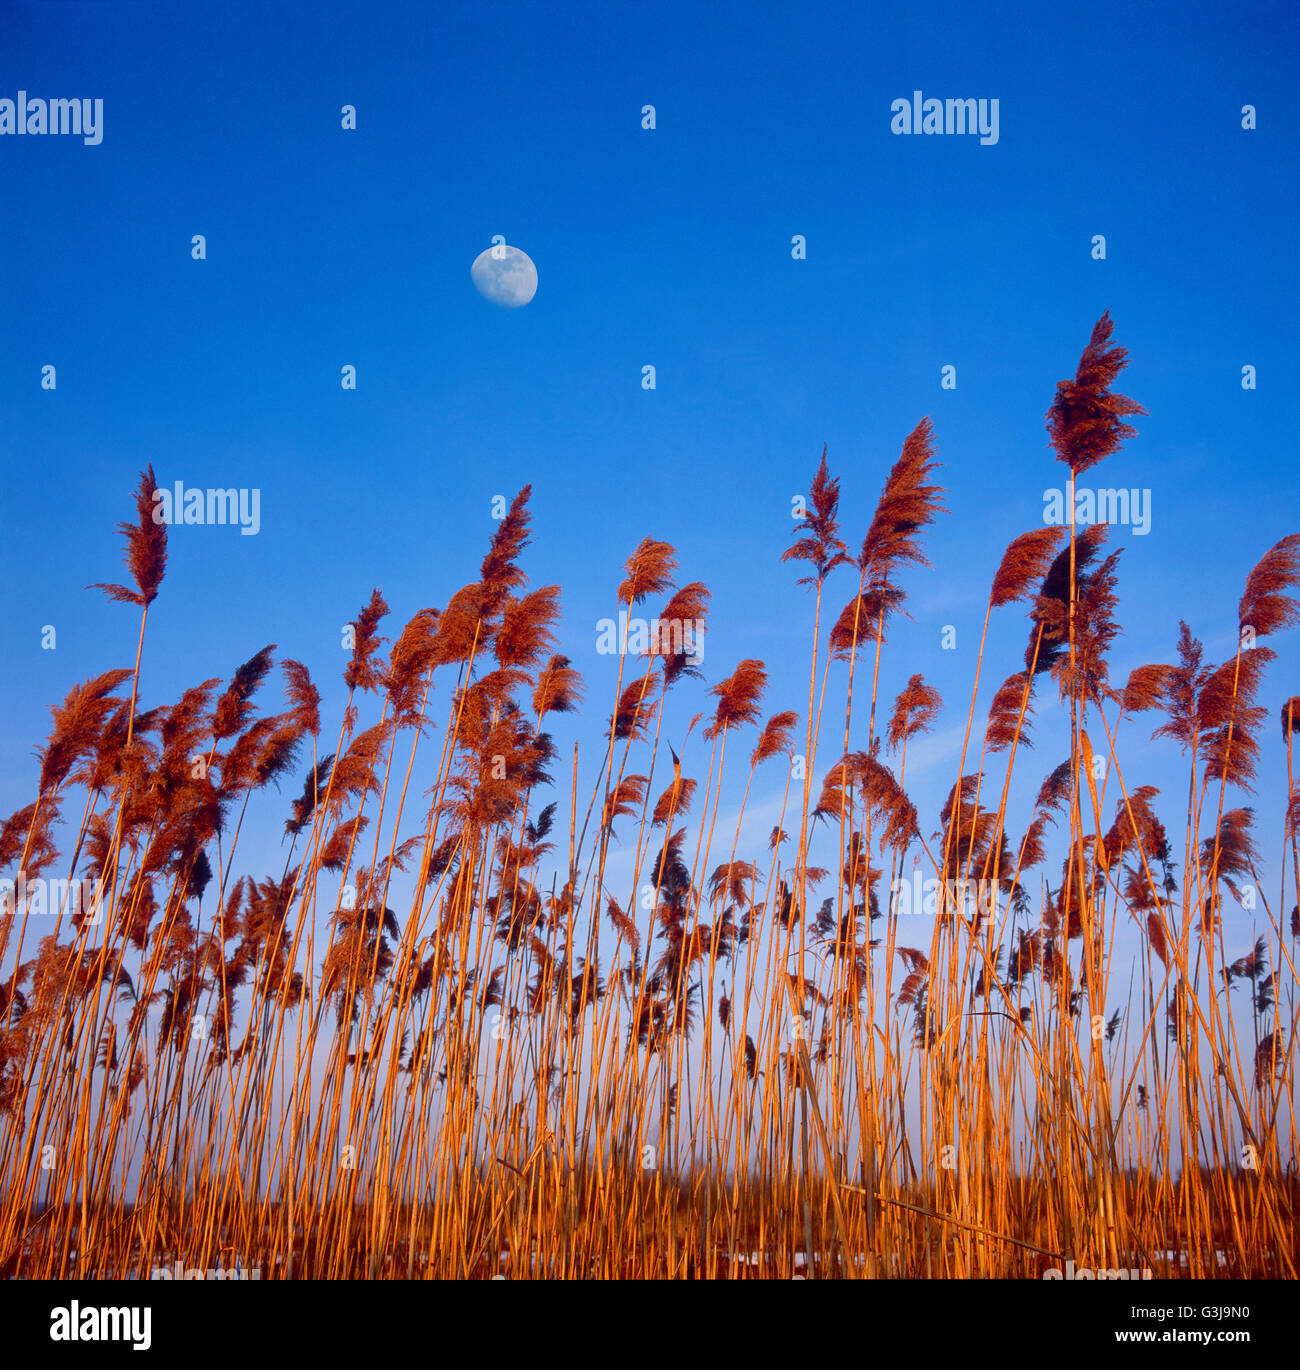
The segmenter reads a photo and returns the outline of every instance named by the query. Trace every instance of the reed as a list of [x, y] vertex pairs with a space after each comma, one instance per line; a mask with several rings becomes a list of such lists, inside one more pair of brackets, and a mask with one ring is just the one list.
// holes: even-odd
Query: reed
[[[141, 611], [133, 664], [74, 686], [54, 713], [32, 802], [0, 825], [0, 872], [16, 879], [0, 922], [0, 1272], [29, 1278], [148, 1275], [157, 1267], [214, 1268], [235, 1258], [269, 1278], [1031, 1277], [1062, 1264], [1195, 1276], [1297, 1276], [1295, 1070], [1300, 804], [1293, 755], [1300, 697], [1281, 707], [1288, 791], [1272, 821], [1248, 807], [1264, 745], [1267, 637], [1300, 624], [1300, 535], [1264, 551], [1239, 600], [1236, 653], [1216, 664], [1181, 623], [1173, 661], [1110, 680], [1119, 569], [1104, 526], [1032, 529], [1010, 542], [993, 569], [957, 768], [933, 835], [906, 791], [908, 748], [945, 716], [939, 693], [915, 671], [892, 702], [880, 695], [889, 633], [941, 505], [935, 430], [926, 418], [906, 437], [856, 557], [841, 534], [838, 486], [823, 451], [787, 561], [806, 564], [811, 636], [807, 699], [768, 704], [765, 663], [747, 658], [710, 687], [683, 740], [667, 745], [668, 694], [695, 688], [700, 669], [679, 640], [621, 662], [609, 707], [571, 757], [559, 754], [547, 720], [581, 711], [585, 684], [556, 650], [561, 588], [530, 589], [520, 561], [531, 539], [527, 486], [500, 523], [475, 580], [386, 639], [387, 604], [376, 590], [356, 617], [337, 735], [322, 737], [322, 694], [301, 663], [282, 660], [283, 708], [268, 701], [275, 647], [163, 704], [142, 708], [149, 614], [164, 585], [167, 528], [149, 518], [154, 472], [141, 475], [134, 522], [122, 525], [132, 586], [96, 587]], [[1127, 362], [1104, 315], [1046, 416], [1056, 455], [1074, 478], [1120, 450], [1141, 407], [1112, 388]], [[622, 611], [662, 603], [662, 622], [705, 621], [710, 591], [680, 576], [675, 548], [648, 536], [631, 553], [612, 598]], [[1156, 715], [1153, 742], [1187, 758], [1186, 809], [1165, 827], [1159, 793], [1116, 748], [1141, 713]], [[237, 873], [243, 824], [285, 777], [302, 777], [284, 823], [288, 854], [279, 873]], [[1029, 616], [1025, 655], [978, 708], [990, 622], [1016, 605]], [[920, 871], [939, 883], [928, 943], [917, 946], [887, 889]], [[1222, 907], [1251, 885], [1269, 930], [1250, 947], [1228, 946]], [[98, 902], [49, 911], [33, 910], [33, 884], [54, 877], [93, 880]], [[1035, 729], [1053, 715], [1069, 729], [1069, 756], [1024, 775]], [[779, 823], [756, 851], [744, 820], [753, 793], [779, 798]], [[1264, 893], [1259, 844], [1281, 837], [1276, 896]], [[630, 886], [610, 883], [614, 848], [632, 854]], [[743, 793], [734, 822], [725, 818], [724, 785]], [[1132, 926], [1140, 954], [1121, 954], [1116, 935]], [[843, 726], [824, 712], [843, 689]]]

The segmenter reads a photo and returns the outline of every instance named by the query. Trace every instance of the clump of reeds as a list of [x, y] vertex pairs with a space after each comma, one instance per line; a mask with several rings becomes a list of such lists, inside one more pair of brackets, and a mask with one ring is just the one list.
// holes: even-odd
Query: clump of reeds
[[[54, 715], [32, 801], [0, 825], [0, 875], [88, 877], [94, 903], [34, 911], [25, 892], [0, 915], [0, 1267], [7, 1276], [142, 1275], [175, 1261], [208, 1269], [231, 1257], [283, 1277], [1037, 1276], [1050, 1263], [1296, 1277], [1295, 1068], [1300, 802], [1292, 760], [1300, 696], [1283, 703], [1282, 898], [1264, 898], [1254, 807], [1272, 635], [1300, 624], [1300, 535], [1265, 550], [1238, 604], [1238, 650], [1217, 664], [1182, 623], [1174, 662], [1144, 665], [1112, 683], [1119, 568], [1104, 527], [1035, 528], [1014, 539], [994, 567], [958, 765], [934, 833], [906, 792], [908, 747], [942, 717], [939, 693], [914, 671], [891, 704], [880, 692], [889, 630], [942, 507], [935, 430], [926, 418], [906, 438], [855, 556], [840, 529], [839, 488], [823, 451], [787, 561], [803, 563], [812, 600], [808, 698], [768, 711], [765, 663], [747, 658], [710, 686], [684, 643], [658, 638], [620, 670], [588, 741], [589, 793], [546, 729], [554, 715], [578, 713], [586, 686], [557, 645], [560, 587], [528, 589], [529, 487], [513, 500], [473, 581], [386, 637], [387, 602], [375, 590], [354, 619], [338, 735], [322, 739], [322, 694], [301, 663], [282, 660], [284, 707], [268, 703], [274, 646], [167, 703], [139, 709], [145, 629], [167, 567], [166, 526], [152, 521], [153, 469], [140, 477], [136, 524], [122, 524], [133, 586], [97, 587], [141, 610], [134, 664], [73, 687]], [[1106, 315], [1047, 413], [1051, 445], [1074, 477], [1120, 450], [1141, 407], [1112, 388], [1126, 364]], [[660, 622], [704, 622], [711, 598], [665, 540], [643, 538], [612, 593], [620, 608], [661, 603]], [[1152, 712], [1155, 740], [1187, 758], [1187, 807], [1167, 829], [1158, 792], [1116, 750], [1122, 722]], [[253, 797], [293, 775], [284, 868], [259, 875], [237, 867], [238, 840]], [[982, 714], [977, 705], [991, 616], [1019, 604], [1029, 637]], [[910, 946], [888, 889], [922, 865], [939, 883], [928, 945]], [[1223, 908], [1254, 889], [1269, 929], [1246, 949], [1226, 945]], [[743, 818], [755, 784], [781, 796], [780, 819], [761, 851], [747, 842]], [[1024, 766], [1047, 716], [1066, 721], [1070, 754]], [[682, 738], [664, 733], [670, 692], [697, 691], [701, 708]], [[740, 766], [745, 784], [735, 825], [719, 823], [723, 784]], [[613, 846], [633, 854], [631, 885], [610, 888]], [[1142, 949], [1135, 963], [1118, 956], [1115, 933], [1131, 923]], [[843, 730], [823, 717], [832, 679], [845, 695]], [[1007, 823], [1031, 797], [1020, 833]]]

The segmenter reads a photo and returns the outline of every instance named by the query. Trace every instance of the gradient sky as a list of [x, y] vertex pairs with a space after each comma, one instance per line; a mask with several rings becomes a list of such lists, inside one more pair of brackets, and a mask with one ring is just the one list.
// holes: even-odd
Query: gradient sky
[[[130, 516], [138, 470], [152, 461], [160, 483], [260, 489], [261, 531], [177, 526], [145, 649], [141, 701], [147, 706], [232, 669], [268, 642], [309, 665], [327, 697], [324, 737], [333, 738], [342, 702], [340, 628], [379, 585], [393, 608], [388, 634], [474, 577], [492, 531], [491, 498], [533, 483], [534, 541], [522, 560], [532, 583], [564, 586], [563, 649], [587, 677], [587, 714], [554, 727], [563, 757], [609, 713], [616, 661], [593, 650], [628, 554], [648, 534], [678, 547], [682, 574], [713, 589], [704, 672], [674, 700], [670, 741], [742, 656], [768, 663], [767, 709], [805, 708], [811, 602], [779, 559], [824, 443], [843, 488], [843, 535], [856, 548], [902, 440], [925, 414], [934, 418], [950, 513], [930, 533], [881, 672], [885, 700], [920, 670], [950, 705], [933, 741], [908, 760], [926, 835], [953, 778], [989, 580], [1009, 538], [1042, 522], [1044, 489], [1065, 484], [1042, 427], [1046, 408], [1106, 308], [1132, 361], [1118, 387], [1147, 407], [1136, 437], [1092, 482], [1151, 490], [1150, 534], [1118, 529], [1122, 635], [1110, 655], [1116, 684], [1138, 663], [1169, 659], [1183, 617], [1216, 663], [1232, 652], [1244, 576], [1297, 519], [1297, 10], [1291, 3], [1040, 6], [565, 5], [313, 5], [309, 14], [255, 5], [34, 4], [0, 2], [0, 96], [103, 98], [104, 140], [0, 136], [0, 443], [3, 449], [5, 664], [0, 681], [0, 811], [31, 801], [48, 708], [76, 682], [133, 658], [137, 617], [83, 587], [123, 577], [116, 523]], [[1276, 709], [1300, 688], [1300, 653], [1292, 633], [1266, 677], [1259, 832], [1275, 882], [1285, 778]], [[999, 99], [1000, 141], [890, 134], [890, 102], [919, 88], [928, 96]], [[469, 266], [498, 232], [534, 258], [541, 284], [530, 306], [506, 312], [474, 293]], [[1128, 782], [1161, 785], [1157, 810], [1175, 830], [1187, 774], [1170, 743], [1147, 746], [1153, 715], [1125, 728]], [[1018, 606], [994, 620], [980, 704], [1019, 663], [1028, 626]], [[279, 829], [298, 777], [240, 840], [248, 870], [279, 874]], [[1027, 794], [1064, 754], [1043, 680], [1036, 750], [1016, 763]], [[752, 802], [762, 835], [779, 767]], [[846, 571], [827, 588], [833, 614], [853, 593]], [[1229, 908], [1244, 953], [1255, 919]], [[358, 367], [357, 391], [340, 389], [342, 365]], [[43, 365], [57, 365], [57, 391], [40, 389]], [[791, 235], [806, 235], [807, 260], [791, 259]], [[940, 390], [942, 366], [957, 367], [957, 390]], [[208, 260], [191, 260], [191, 235], [202, 233]]]

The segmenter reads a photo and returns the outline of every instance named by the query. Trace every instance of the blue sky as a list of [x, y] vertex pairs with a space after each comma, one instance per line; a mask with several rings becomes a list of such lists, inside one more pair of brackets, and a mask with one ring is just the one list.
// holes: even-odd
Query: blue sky
[[[267, 642], [308, 664], [326, 693], [329, 737], [342, 702], [340, 628], [379, 585], [393, 607], [388, 633], [473, 577], [492, 531], [491, 498], [533, 483], [534, 542], [522, 562], [533, 583], [564, 586], [563, 649], [587, 677], [587, 722], [608, 716], [615, 664], [593, 650], [628, 553], [647, 534], [677, 546], [683, 579], [703, 579], [714, 592], [704, 663], [709, 685], [750, 655], [769, 665], [768, 707], [804, 709], [811, 604], [779, 559], [823, 444], [843, 485], [843, 534], [856, 546], [904, 437], [925, 414], [934, 418], [950, 514], [930, 534], [881, 675], [885, 699], [920, 670], [951, 706], [915, 795], [927, 834], [957, 765], [949, 731], [964, 717], [989, 579], [1009, 538], [1042, 522], [1044, 489], [1065, 483], [1042, 428], [1045, 410], [1106, 308], [1133, 360], [1119, 387], [1148, 408], [1137, 438], [1096, 472], [1096, 484], [1151, 490], [1150, 534], [1119, 528], [1121, 623], [1111, 675], [1170, 656], [1184, 616], [1216, 662], [1231, 654], [1243, 577], [1265, 550], [1296, 527], [1296, 12], [1291, 5], [1096, 5], [1080, 8], [709, 5], [314, 5], [309, 15], [263, 7], [0, 3], [0, 96], [103, 98], [104, 141], [0, 136], [0, 355], [8, 668], [0, 682], [0, 810], [30, 802], [48, 709], [77, 681], [132, 659], [136, 616], [82, 587], [121, 576], [118, 523], [146, 461], [164, 484], [259, 488], [262, 529], [173, 528], [167, 579], [150, 620], [141, 691], [147, 705], [233, 668]], [[890, 102], [924, 95], [999, 99], [1000, 141], [890, 134]], [[1274, 871], [1284, 783], [1275, 712], [1300, 686], [1296, 643], [1284, 636], [1266, 682], [1259, 825]], [[505, 312], [475, 294], [468, 268], [498, 232], [534, 258], [541, 284], [530, 306]], [[1167, 742], [1145, 752], [1146, 721], [1128, 729], [1128, 780], [1164, 789], [1162, 813], [1174, 828], [1186, 774]], [[1000, 611], [985, 658], [984, 699], [1019, 663], [1027, 625], [1016, 607]], [[278, 828], [297, 781], [240, 842], [251, 869], [278, 872]], [[1062, 755], [1047, 724], [1022, 780], [1029, 792]], [[563, 753], [594, 730], [566, 720], [555, 731]], [[674, 704], [676, 720], [707, 706], [702, 684]], [[832, 614], [852, 595], [847, 572], [827, 590]], [[357, 366], [357, 391], [340, 389], [342, 365]], [[207, 260], [191, 260], [191, 235], [206, 236]], [[44, 365], [57, 365], [57, 390], [40, 389]], [[942, 366], [957, 367], [957, 389], [940, 390]], [[807, 260], [792, 260], [791, 235], [806, 236]]]

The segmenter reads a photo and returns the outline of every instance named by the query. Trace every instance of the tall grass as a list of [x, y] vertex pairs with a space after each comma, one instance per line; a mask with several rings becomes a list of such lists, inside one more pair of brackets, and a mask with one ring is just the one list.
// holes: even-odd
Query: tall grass
[[[274, 648], [167, 704], [140, 710], [142, 648], [166, 567], [166, 525], [153, 522], [153, 469], [141, 475], [135, 523], [123, 525], [132, 584], [97, 587], [141, 610], [134, 665], [77, 686], [55, 711], [34, 800], [0, 828], [0, 872], [26, 876], [0, 918], [0, 1267], [7, 1276], [148, 1275], [156, 1265], [210, 1268], [235, 1258], [271, 1277], [843, 1275], [847, 1277], [1032, 1275], [1061, 1263], [1195, 1275], [1296, 1275], [1294, 906], [1300, 875], [1300, 797], [1292, 760], [1300, 697], [1282, 706], [1287, 773], [1278, 904], [1263, 894], [1248, 795], [1264, 740], [1265, 637], [1299, 623], [1300, 536], [1265, 551], [1239, 602], [1240, 649], [1216, 666], [1183, 624], [1175, 663], [1139, 667], [1122, 687], [1109, 681], [1117, 564], [1102, 526], [1033, 529], [1010, 543], [993, 574], [957, 772], [932, 837], [906, 792], [908, 747], [943, 715], [940, 695], [915, 672], [893, 702], [878, 693], [890, 626], [941, 506], [934, 430], [926, 419], [906, 439], [856, 556], [840, 534], [838, 486], [823, 455], [786, 560], [806, 564], [812, 644], [804, 709], [764, 713], [765, 665], [747, 659], [712, 687], [680, 758], [663, 736], [665, 698], [701, 671], [672, 628], [620, 663], [613, 697], [595, 712], [583, 791], [578, 754], [558, 756], [547, 720], [581, 709], [582, 678], [556, 647], [560, 588], [529, 589], [519, 562], [530, 536], [527, 487], [499, 523], [476, 580], [387, 639], [378, 591], [356, 616], [339, 734], [321, 737], [321, 696], [301, 663], [283, 660], [285, 708], [263, 713]], [[1105, 316], [1050, 406], [1047, 430], [1071, 483], [1119, 449], [1140, 407], [1111, 388], [1126, 362]], [[674, 547], [646, 537], [629, 557], [614, 603], [671, 625], [707, 617], [708, 588], [679, 581]], [[1157, 792], [1115, 750], [1121, 720], [1146, 710], [1187, 761], [1186, 810], [1171, 833], [1156, 815]], [[252, 796], [292, 774], [304, 780], [287, 818], [285, 867], [260, 877], [236, 872], [239, 838]], [[1018, 605], [1029, 614], [1027, 649], [982, 716], [977, 707], [991, 616]], [[1256, 889], [1270, 932], [1235, 960], [1224, 941], [1223, 898]], [[885, 892], [920, 871], [939, 881], [928, 945], [911, 946], [910, 919]], [[1070, 755], [1047, 774], [1023, 775], [1036, 708], [1067, 721]], [[34, 907], [33, 884], [60, 871], [96, 882], [96, 906]], [[741, 835], [752, 793], [777, 796], [781, 816], [761, 854]], [[842, 724], [823, 715], [832, 677], [847, 699]], [[724, 779], [743, 795], [735, 821], [720, 821]], [[1030, 815], [1018, 840], [1007, 829], [1014, 798]], [[634, 868], [611, 889], [614, 844]], [[1121, 956], [1116, 935], [1132, 926], [1140, 954]]]

